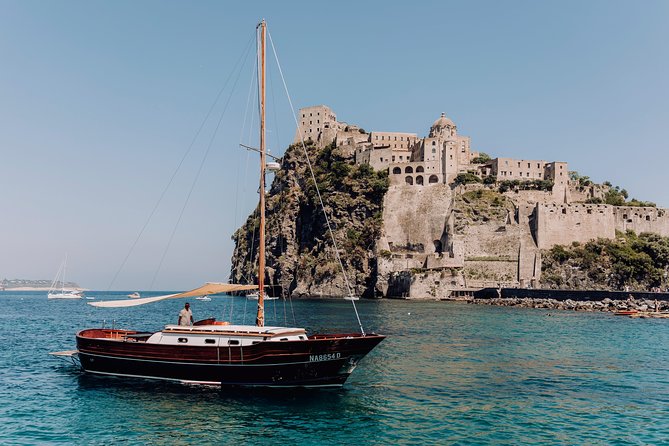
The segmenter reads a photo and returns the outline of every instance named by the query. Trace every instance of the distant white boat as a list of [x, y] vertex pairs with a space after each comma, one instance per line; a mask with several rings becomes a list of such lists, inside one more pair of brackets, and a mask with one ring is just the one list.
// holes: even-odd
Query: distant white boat
[[[48, 299], [81, 299], [83, 296], [83, 291], [67, 289], [64, 286], [65, 281], [64, 281], [67, 259], [67, 253], [65, 258], [58, 271], [48, 291], [47, 296]], [[58, 287], [59, 283], [61, 287]]]
[[132, 298], [140, 298], [140, 293], [136, 292], [133, 293], [129, 294], [128, 293], [127, 297]]
[[[259, 294], [256, 292], [246, 295], [247, 299], [254, 300], [258, 300], [259, 298]], [[264, 298], [264, 300], [276, 300], [280, 298], [277, 296], [269, 296], [265, 295]]]
[[194, 299], [201, 301], [211, 301], [211, 298], [207, 296], [199, 296], [201, 297], [197, 297]]
[[360, 299], [359, 297], [355, 296], [347, 296], [343, 298], [346, 300], [354, 300], [356, 301]]

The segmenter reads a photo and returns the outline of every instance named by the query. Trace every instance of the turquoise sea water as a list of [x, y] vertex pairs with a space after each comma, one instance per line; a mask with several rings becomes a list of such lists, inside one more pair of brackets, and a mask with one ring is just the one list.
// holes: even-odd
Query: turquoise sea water
[[[47, 301], [45, 293], [0, 293], [0, 444], [75, 444], [79, 445], [140, 444], [376, 444], [669, 444], [669, 321], [620, 318], [612, 315], [481, 306], [445, 302], [363, 301], [357, 302], [366, 330], [385, 334], [389, 337], [362, 361], [342, 390], [273, 392], [222, 391], [217, 389], [138, 380], [87, 376], [67, 362], [47, 355], [51, 351], [73, 349], [75, 331], [100, 325], [155, 330], [175, 321], [184, 301], [167, 301], [130, 309], [99, 309], [86, 305], [86, 301]], [[293, 311], [299, 325], [318, 332], [326, 329], [355, 330], [357, 326], [349, 301], [293, 301], [292, 306], [274, 300], [267, 303], [268, 324], [293, 324]], [[233, 322], [253, 322], [254, 302], [241, 298], [214, 297], [210, 303], [190, 300], [196, 319], [234, 314]], [[87, 294], [103, 300], [113, 296], [91, 292]]]

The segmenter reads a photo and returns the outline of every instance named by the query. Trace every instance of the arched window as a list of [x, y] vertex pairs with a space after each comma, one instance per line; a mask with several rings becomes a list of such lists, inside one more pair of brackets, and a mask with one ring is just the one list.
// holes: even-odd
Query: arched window
[[411, 166], [407, 166], [405, 169], [405, 173], [413, 173], [413, 168]]
[[432, 141], [432, 145], [435, 146], [436, 144], [436, 142], [434, 141]]
[[425, 171], [424, 170], [423, 166], [417, 166], [416, 171], [416, 173], [420, 173]]
[[393, 174], [401, 174], [401, 168], [399, 167], [394, 167], [393, 170]]
[[429, 178], [429, 183], [437, 183], [438, 181], [438, 177], [435, 175], [431, 175]]
[[408, 176], [405, 178], [405, 182], [409, 185], [413, 185], [413, 178], [411, 176]]
[[418, 185], [422, 185], [424, 184], [423, 180], [423, 176], [419, 175], [416, 178], [416, 184]]

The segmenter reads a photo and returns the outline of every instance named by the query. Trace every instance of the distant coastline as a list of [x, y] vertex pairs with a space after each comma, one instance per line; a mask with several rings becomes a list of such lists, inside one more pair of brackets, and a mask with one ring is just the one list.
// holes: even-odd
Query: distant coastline
[[[48, 291], [52, 285], [52, 281], [43, 279], [39, 280], [29, 279], [2, 279], [0, 282], [0, 291]], [[62, 286], [66, 289], [80, 291], [88, 291], [74, 282], [65, 282]]]
[[[25, 286], [27, 287], [0, 287], [0, 291], [43, 291], [47, 292], [51, 288], [47, 287], [31, 287]], [[76, 291], [90, 291], [87, 289], [83, 288], [76, 286], [78, 287], [66, 287], [66, 289]]]

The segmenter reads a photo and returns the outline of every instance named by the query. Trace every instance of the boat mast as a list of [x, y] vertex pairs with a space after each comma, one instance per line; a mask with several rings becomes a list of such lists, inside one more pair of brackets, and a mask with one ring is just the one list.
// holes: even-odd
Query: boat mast
[[264, 326], [264, 290], [265, 268], [265, 172], [266, 164], [265, 131], [265, 56], [266, 44], [265, 40], [266, 30], [266, 23], [264, 18], [259, 25], [260, 31], [260, 136], [260, 187], [259, 191], [260, 195], [259, 207], [260, 213], [259, 236], [258, 286], [258, 305], [257, 310], [256, 325], [260, 327]]

